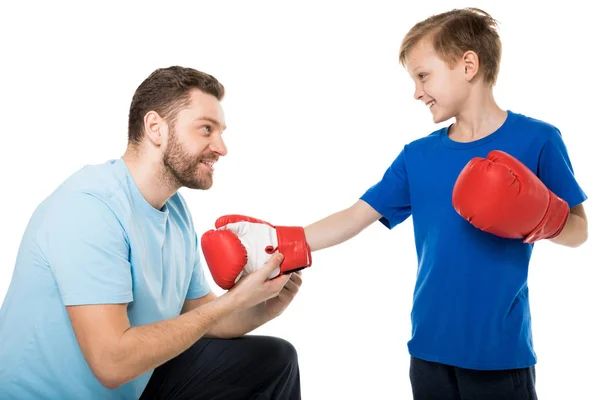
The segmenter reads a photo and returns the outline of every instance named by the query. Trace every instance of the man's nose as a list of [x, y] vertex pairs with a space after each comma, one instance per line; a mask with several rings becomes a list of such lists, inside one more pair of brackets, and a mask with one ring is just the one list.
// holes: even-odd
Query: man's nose
[[211, 150], [217, 153], [221, 156], [225, 156], [227, 153], [227, 148], [222, 137], [222, 134], [218, 134], [213, 136], [213, 139], [211, 143]]

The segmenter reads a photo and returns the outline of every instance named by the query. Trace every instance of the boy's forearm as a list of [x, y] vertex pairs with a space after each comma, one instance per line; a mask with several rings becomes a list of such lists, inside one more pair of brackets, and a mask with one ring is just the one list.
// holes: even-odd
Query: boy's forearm
[[233, 313], [236, 309], [235, 300], [226, 294], [210, 302], [174, 318], [146, 325], [133, 327], [124, 332], [118, 343], [107, 362], [109, 365], [104, 370], [109, 372], [110, 376], [105, 378], [111, 387], [117, 387], [164, 363], [178, 355], [190, 347], [222, 319]]
[[550, 239], [554, 243], [570, 247], [577, 247], [584, 243], [587, 239], [588, 235], [587, 219], [583, 216], [573, 212], [571, 212], [568, 218], [565, 226], [561, 232], [557, 237]]
[[304, 228], [307, 242], [312, 252], [334, 246], [347, 240], [354, 235], [353, 230], [352, 221], [347, 217], [348, 213], [348, 209], [330, 215], [316, 222], [309, 225]]
[[348, 208], [330, 215], [314, 223], [304, 227], [307, 242], [312, 251], [316, 251], [337, 245], [346, 241], [357, 235], [368, 226], [380, 218], [380, 214], [364, 201], [360, 200]]

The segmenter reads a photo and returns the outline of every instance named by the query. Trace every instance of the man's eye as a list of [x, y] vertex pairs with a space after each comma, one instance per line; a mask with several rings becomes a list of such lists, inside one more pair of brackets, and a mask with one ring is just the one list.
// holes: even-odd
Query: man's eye
[[207, 132], [210, 133], [212, 130], [210, 125], [205, 125], [200, 128], [203, 129]]

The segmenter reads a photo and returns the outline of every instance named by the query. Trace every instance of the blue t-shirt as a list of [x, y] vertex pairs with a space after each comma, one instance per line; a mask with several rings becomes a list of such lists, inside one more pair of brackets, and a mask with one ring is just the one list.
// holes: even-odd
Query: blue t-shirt
[[381, 222], [390, 229], [412, 216], [418, 265], [411, 317], [412, 336], [408, 343], [409, 354], [417, 358], [472, 369], [507, 369], [531, 366], [537, 362], [533, 346], [527, 278], [533, 245], [523, 243], [522, 239], [504, 239], [477, 229], [459, 215], [452, 206], [452, 192], [454, 184], [463, 167], [474, 157], [486, 157], [491, 150], [502, 150], [514, 156], [535, 172], [548, 188], [572, 207], [582, 203], [587, 197], [576, 181], [566, 147], [557, 128], [543, 121], [509, 111], [507, 119], [499, 129], [484, 138], [466, 143], [454, 141], [448, 137], [448, 127], [436, 131], [405, 146], [378, 183], [369, 188], [361, 198], [382, 215]]
[[122, 158], [98, 165], [87, 166], [74, 174], [36, 209], [25, 231], [18, 254], [12, 280], [0, 312], [0, 399], [132, 399], [140, 397], [153, 371], [111, 391], [100, 384], [86, 363], [74, 334], [65, 306], [91, 304], [128, 303], [127, 312], [132, 326], [148, 324], [174, 317], [180, 314], [184, 300], [201, 297], [210, 291], [210, 284], [205, 278], [200, 261], [198, 241], [187, 205], [179, 192], [172, 196], [161, 210], [153, 208], [145, 199], [135, 184]]

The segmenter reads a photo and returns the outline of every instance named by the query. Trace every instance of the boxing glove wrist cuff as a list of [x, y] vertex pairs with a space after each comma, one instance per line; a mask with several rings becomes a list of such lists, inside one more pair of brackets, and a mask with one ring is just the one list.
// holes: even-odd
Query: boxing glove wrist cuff
[[302, 227], [284, 226], [278, 226], [276, 229], [277, 233], [278, 249], [272, 249], [277, 250], [284, 255], [284, 259], [280, 267], [282, 273], [287, 273], [307, 267], [311, 266], [312, 262], [311, 252], [308, 244], [306, 240], [304, 229]]
[[557, 196], [548, 189], [549, 197], [549, 204], [547, 208], [546, 213], [538, 225], [527, 237], [524, 241], [526, 243], [533, 243], [540, 240], [553, 238], [559, 235], [565, 227], [570, 211], [570, 209], [567, 202]]

